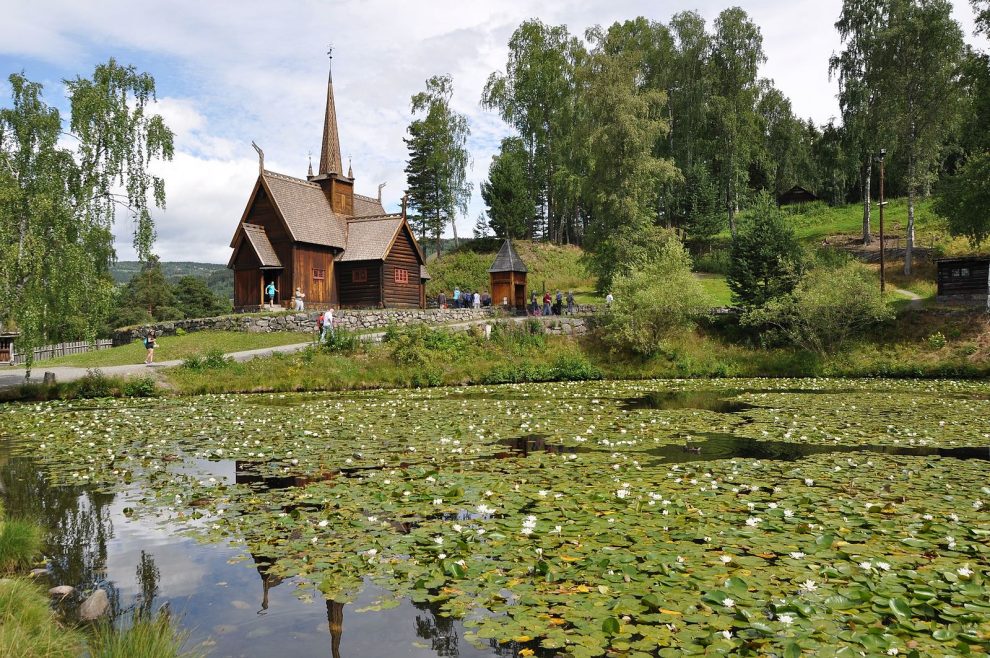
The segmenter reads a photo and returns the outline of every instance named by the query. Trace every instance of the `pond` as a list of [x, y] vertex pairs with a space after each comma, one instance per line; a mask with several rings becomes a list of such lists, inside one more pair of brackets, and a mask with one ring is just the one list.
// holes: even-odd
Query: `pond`
[[[47, 526], [50, 583], [107, 589], [116, 616], [167, 606], [195, 645], [215, 656], [319, 655], [344, 656], [670, 656], [712, 654], [839, 655], [980, 652], [990, 637], [990, 386], [980, 382], [817, 380], [599, 382], [370, 392], [87, 401], [8, 405], [0, 409], [0, 483], [7, 513], [38, 519]], [[62, 603], [70, 619], [79, 600]]]

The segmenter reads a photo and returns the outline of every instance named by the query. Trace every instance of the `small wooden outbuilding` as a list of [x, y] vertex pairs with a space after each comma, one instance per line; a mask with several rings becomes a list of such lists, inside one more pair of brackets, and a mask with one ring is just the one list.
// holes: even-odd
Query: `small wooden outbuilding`
[[937, 260], [937, 301], [941, 303], [960, 304], [988, 307], [990, 303], [990, 257], [963, 257], [941, 259]]
[[4, 331], [0, 326], [0, 364], [12, 364], [14, 357], [14, 341], [20, 334], [17, 332]]
[[777, 200], [779, 206], [790, 205], [810, 202], [818, 200], [818, 197], [810, 191], [800, 186], [796, 185], [785, 192], [779, 195]]
[[492, 265], [489, 270], [493, 304], [514, 308], [520, 311], [525, 311], [526, 301], [526, 279], [528, 270], [520, 257], [512, 246], [510, 240], [506, 239], [503, 243]]

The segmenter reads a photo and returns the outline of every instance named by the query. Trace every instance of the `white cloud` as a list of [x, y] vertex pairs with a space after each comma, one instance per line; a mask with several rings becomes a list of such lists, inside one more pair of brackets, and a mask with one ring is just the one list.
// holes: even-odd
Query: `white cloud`
[[[496, 116], [479, 108], [480, 93], [489, 74], [505, 66], [508, 38], [519, 22], [536, 16], [548, 24], [565, 24], [579, 37], [589, 26], [642, 16], [665, 22], [677, 11], [696, 9], [710, 22], [727, 6], [739, 3], [762, 29], [768, 61], [762, 72], [791, 98], [795, 113], [822, 123], [837, 113], [834, 84], [827, 80], [828, 57], [840, 46], [833, 24], [841, 8], [841, 0], [741, 0], [699, 0], [691, 5], [651, 7], [638, 0], [506, 0], [496, 3], [432, 0], [427, 5], [393, 0], [308, 0], [279, 4], [249, 0], [234, 2], [108, 0], [96, 11], [87, 3], [53, 0], [10, 4], [0, 25], [0, 71], [26, 70], [33, 79], [56, 79], [86, 72], [111, 55], [155, 74], [160, 89], [159, 109], [178, 136], [176, 160], [160, 168], [167, 177], [168, 211], [158, 214], [158, 251], [164, 259], [227, 261], [229, 240], [258, 171], [251, 140], [265, 148], [268, 165], [291, 175], [304, 176], [309, 151], [318, 161], [325, 92], [327, 42], [335, 43], [334, 80], [343, 157], [352, 156], [358, 192], [374, 194], [378, 182], [388, 182], [383, 195], [388, 209], [397, 210], [405, 186], [403, 137], [409, 121], [409, 99], [432, 74], [451, 73], [455, 86], [454, 107], [470, 117], [474, 183], [483, 180], [499, 139], [510, 131]], [[459, 233], [468, 233], [483, 205], [476, 187], [470, 213], [459, 222]], [[956, 0], [955, 14], [972, 42], [972, 15], [967, 2]], [[133, 257], [126, 239], [117, 245], [121, 258]], [[124, 238], [130, 229], [125, 221], [117, 230]]]

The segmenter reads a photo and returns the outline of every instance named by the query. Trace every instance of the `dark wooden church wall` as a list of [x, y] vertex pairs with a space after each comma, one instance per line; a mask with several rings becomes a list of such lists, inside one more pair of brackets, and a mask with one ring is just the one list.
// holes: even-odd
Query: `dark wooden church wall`
[[[335, 264], [336, 282], [340, 307], [363, 308], [376, 308], [380, 306], [381, 279], [382, 261], [355, 261], [353, 262], [339, 262]], [[366, 280], [355, 281], [354, 272], [364, 270]]]
[[[384, 262], [383, 273], [383, 283], [384, 303], [387, 308], [408, 307], [417, 308], [421, 306], [422, 295], [421, 290], [423, 285], [420, 276], [420, 262], [407, 228], [403, 226]], [[406, 274], [405, 283], [400, 283], [396, 277], [396, 270], [404, 270]]]
[[[293, 274], [293, 244], [292, 239], [263, 188], [260, 188], [245, 219], [246, 223], [256, 224], [264, 227], [270, 242], [284, 269], [278, 273], [278, 302], [284, 305], [290, 305], [294, 293]], [[252, 300], [251, 304], [258, 303]]]

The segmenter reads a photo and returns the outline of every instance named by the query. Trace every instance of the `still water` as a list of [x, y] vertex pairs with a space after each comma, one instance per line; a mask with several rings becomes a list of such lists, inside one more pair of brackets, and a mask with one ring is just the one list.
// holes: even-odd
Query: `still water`
[[[404, 601], [395, 609], [361, 610], [374, 606], [382, 592], [369, 585], [354, 603], [343, 605], [321, 600], [308, 602], [296, 596], [296, 583], [267, 576], [262, 556], [250, 561], [243, 560], [243, 546], [207, 544], [173, 533], [166, 524], [151, 518], [130, 518], [129, 508], [136, 491], [114, 495], [83, 487], [49, 487], [30, 458], [10, 456], [8, 449], [0, 453], [0, 487], [8, 515], [36, 519], [48, 529], [48, 580], [52, 586], [68, 584], [86, 592], [100, 586], [108, 592], [114, 616], [122, 620], [139, 611], [156, 611], [165, 606], [189, 634], [186, 647], [207, 649], [210, 656], [320, 656], [345, 657], [392, 656], [455, 657], [514, 656], [518, 652], [513, 644], [475, 647], [463, 640], [464, 629], [461, 622], [440, 616], [437, 606]], [[238, 469], [233, 461], [210, 462], [199, 460], [196, 468], [234, 483]], [[63, 605], [65, 615], [71, 619], [81, 599], [68, 599]]]

